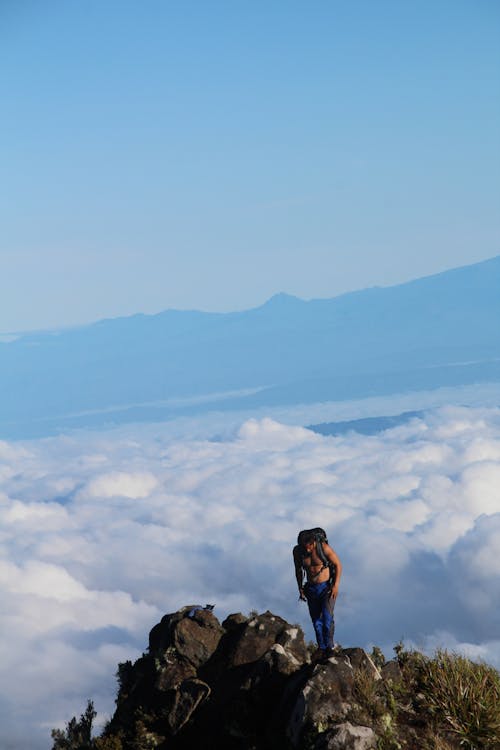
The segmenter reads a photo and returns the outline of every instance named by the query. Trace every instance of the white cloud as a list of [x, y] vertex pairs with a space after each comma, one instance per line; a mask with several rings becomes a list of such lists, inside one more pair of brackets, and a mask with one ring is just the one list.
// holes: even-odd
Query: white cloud
[[118, 496], [134, 499], [138, 499], [147, 497], [157, 484], [157, 480], [151, 473], [145, 472], [141, 473], [111, 472], [97, 477], [89, 482], [83, 491], [90, 497], [108, 498]]
[[38, 597], [68, 602], [79, 599], [89, 599], [89, 593], [82, 584], [69, 575], [64, 568], [39, 561], [32, 560], [19, 567], [7, 562], [0, 563], [0, 584], [6, 592], [15, 592], [21, 595], [28, 594]]
[[228, 440], [174, 439], [161, 426], [68, 436], [0, 446], [0, 626], [7, 635], [0, 647], [0, 701], [14, 718], [0, 729], [4, 743], [16, 737], [18, 747], [48, 747], [48, 729], [82, 711], [88, 696], [93, 696], [100, 712], [112, 709], [116, 661], [135, 656], [146, 646], [148, 631], [163, 614], [185, 604], [212, 601], [220, 618], [231, 611], [270, 608], [292, 621], [300, 620], [311, 636], [306, 609], [298, 604], [290, 551], [300, 528], [324, 525], [346, 568], [337, 608], [337, 636], [344, 645], [391, 644], [404, 637], [417, 643], [458, 646], [498, 663], [500, 561], [500, 409], [447, 407], [428, 413], [425, 417], [372, 437], [352, 433], [336, 438], [319, 436], [301, 427], [282, 425], [270, 419], [246, 421]]
[[482, 513], [489, 514], [500, 512], [500, 496], [499, 492], [500, 484], [500, 458], [497, 462], [489, 461], [485, 461], [475, 462], [463, 470], [461, 481], [463, 488], [463, 497], [465, 509], [477, 515]]
[[57, 503], [24, 503], [15, 499], [10, 504], [6, 498], [4, 508], [0, 507], [0, 524], [15, 526], [18, 528], [18, 533], [22, 533], [27, 529], [34, 529], [38, 532], [51, 530], [58, 531], [68, 526], [68, 514], [66, 509]]
[[[452, 633], [445, 631], [438, 631], [417, 641], [409, 639], [405, 643], [405, 648], [412, 648], [420, 650], [430, 654], [434, 653], [437, 649], [445, 649], [450, 652], [462, 654], [467, 657], [475, 661], [482, 662], [486, 662], [500, 670], [500, 640], [497, 639], [478, 644], [479, 643], [462, 642], [458, 641]], [[388, 655], [390, 652], [390, 648], [388, 645], [387, 649]]]

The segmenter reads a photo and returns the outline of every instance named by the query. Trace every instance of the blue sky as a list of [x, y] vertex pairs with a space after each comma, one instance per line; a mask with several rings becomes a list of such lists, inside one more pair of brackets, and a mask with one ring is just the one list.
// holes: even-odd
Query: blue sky
[[385, 2], [155, 2], [54, 0], [46, 4], [5, 2], [0, 11], [0, 143], [3, 178], [0, 188], [0, 332], [67, 325], [141, 311], [152, 312], [170, 307], [227, 310], [255, 306], [279, 290], [305, 297], [324, 297], [375, 284], [391, 284], [499, 254], [499, 240], [500, 8], [495, 1]]

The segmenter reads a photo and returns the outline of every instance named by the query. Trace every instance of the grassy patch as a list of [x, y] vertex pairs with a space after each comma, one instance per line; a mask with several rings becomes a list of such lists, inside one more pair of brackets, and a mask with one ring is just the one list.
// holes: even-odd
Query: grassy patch
[[[395, 649], [401, 672], [401, 680], [376, 680], [370, 670], [360, 670], [356, 673], [354, 685], [354, 706], [349, 718], [354, 722], [372, 726], [379, 738], [378, 750], [462, 750], [500, 750], [500, 675], [495, 669], [481, 662], [476, 663], [460, 655], [439, 650], [430, 658], [416, 651], [406, 651], [401, 643]], [[378, 665], [383, 666], [379, 657]]]
[[432, 659], [420, 658], [417, 664], [417, 684], [423, 697], [421, 701], [421, 710], [426, 712], [435, 719], [440, 729], [445, 733], [450, 734], [458, 740], [461, 747], [477, 750], [497, 750], [500, 746], [500, 676], [496, 670], [483, 663], [475, 663], [460, 655], [441, 650]]

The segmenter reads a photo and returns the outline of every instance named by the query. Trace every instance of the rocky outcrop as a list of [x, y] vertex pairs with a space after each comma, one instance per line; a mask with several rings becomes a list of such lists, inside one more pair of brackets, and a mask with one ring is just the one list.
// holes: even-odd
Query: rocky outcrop
[[119, 667], [120, 686], [115, 713], [104, 735], [119, 739], [123, 749], [162, 748], [172, 750], [192, 748], [199, 750], [277, 750], [309, 748], [313, 750], [369, 750], [376, 747], [377, 737], [372, 727], [351, 722], [355, 705], [355, 675], [361, 671], [370, 673], [374, 679], [383, 679], [368, 655], [361, 649], [337, 649], [333, 656], [318, 663], [312, 663], [301, 629], [270, 612], [247, 617], [239, 613], [231, 615], [221, 623], [210, 610], [189, 606], [164, 617], [150, 632], [148, 651], [133, 665], [129, 662]]

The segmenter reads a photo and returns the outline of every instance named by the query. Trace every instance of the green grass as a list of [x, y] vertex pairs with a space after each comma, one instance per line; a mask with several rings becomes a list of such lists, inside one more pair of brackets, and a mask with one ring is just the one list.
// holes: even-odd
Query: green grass
[[[379, 738], [379, 750], [391, 750], [395, 748], [428, 750], [500, 750], [500, 674], [486, 663], [472, 661], [461, 655], [439, 649], [431, 658], [416, 651], [406, 651], [401, 643], [395, 649], [401, 670], [401, 680], [394, 682], [374, 679], [369, 671], [360, 671], [355, 675], [354, 694], [356, 706], [352, 713], [352, 719], [372, 726]], [[376, 651], [380, 667], [383, 660]]]
[[500, 676], [496, 670], [486, 664], [473, 662], [463, 656], [439, 649], [431, 660], [422, 656], [417, 665], [417, 684], [423, 696], [422, 708], [434, 718], [443, 732], [448, 733], [457, 739], [461, 747], [469, 748], [473, 750], [495, 750], [500, 747]]

